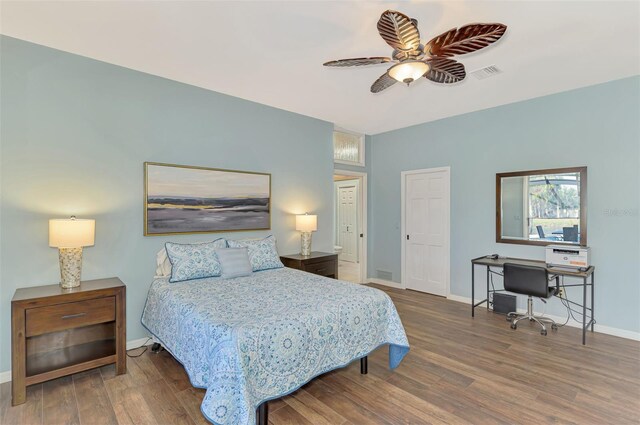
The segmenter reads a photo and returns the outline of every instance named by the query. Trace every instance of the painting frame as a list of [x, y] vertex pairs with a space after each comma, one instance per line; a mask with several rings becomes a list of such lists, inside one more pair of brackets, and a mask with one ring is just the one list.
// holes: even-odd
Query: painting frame
[[[144, 236], [161, 236], [231, 232], [265, 230], [271, 230], [272, 178], [271, 173], [238, 170], [206, 167], [202, 166], [184, 165], [168, 163], [152, 162], [144, 162], [144, 195], [143, 200], [144, 222], [144, 226], [143, 230]], [[250, 176], [261, 176], [267, 178], [266, 187], [267, 191], [266, 206], [266, 225], [264, 226], [200, 230], [188, 230], [188, 229], [168, 231], [151, 231], [150, 226], [154, 220], [149, 214], [150, 208], [150, 196], [149, 185], [154, 183], [150, 180], [149, 173], [151, 167], [163, 167], [169, 170], [173, 170], [178, 169], [183, 170], [202, 171], [215, 173], [223, 175], [240, 175], [236, 177], [242, 178], [241, 175]]]

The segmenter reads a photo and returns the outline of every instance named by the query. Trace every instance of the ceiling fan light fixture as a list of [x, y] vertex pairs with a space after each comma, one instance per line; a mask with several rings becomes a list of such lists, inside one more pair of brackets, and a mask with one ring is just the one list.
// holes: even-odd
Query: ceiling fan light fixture
[[423, 76], [425, 73], [429, 71], [429, 65], [422, 61], [415, 60], [413, 61], [405, 61], [391, 67], [388, 72], [390, 76], [399, 82], [407, 84], [407, 85]]

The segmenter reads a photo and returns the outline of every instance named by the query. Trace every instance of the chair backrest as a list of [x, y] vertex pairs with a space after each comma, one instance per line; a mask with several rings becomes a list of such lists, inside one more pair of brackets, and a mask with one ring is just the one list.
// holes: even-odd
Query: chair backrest
[[566, 241], [577, 242], [578, 240], [578, 234], [579, 236], [578, 228], [577, 226], [574, 226], [570, 227], [563, 227], [563, 240]]
[[543, 239], [545, 238], [545, 234], [542, 225], [537, 225], [536, 227], [538, 234], [539, 238]]
[[549, 274], [546, 268], [542, 267], [523, 265], [512, 263], [504, 263], [504, 287], [506, 291], [522, 294], [545, 298], [549, 298], [552, 294], [549, 290]]

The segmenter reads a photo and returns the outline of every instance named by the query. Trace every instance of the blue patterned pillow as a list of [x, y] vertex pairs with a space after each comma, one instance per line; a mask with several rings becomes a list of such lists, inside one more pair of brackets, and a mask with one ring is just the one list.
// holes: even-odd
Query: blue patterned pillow
[[170, 282], [177, 282], [194, 279], [221, 276], [221, 266], [214, 250], [226, 247], [226, 240], [221, 238], [211, 242], [192, 244], [181, 244], [169, 242], [165, 244], [166, 251], [172, 266], [171, 273]]
[[253, 239], [237, 240], [227, 240], [228, 246], [232, 248], [247, 247], [249, 258], [253, 271], [258, 271], [279, 268], [283, 268], [284, 266], [279, 257], [276, 247], [276, 239], [271, 235], [263, 239], [251, 240]]

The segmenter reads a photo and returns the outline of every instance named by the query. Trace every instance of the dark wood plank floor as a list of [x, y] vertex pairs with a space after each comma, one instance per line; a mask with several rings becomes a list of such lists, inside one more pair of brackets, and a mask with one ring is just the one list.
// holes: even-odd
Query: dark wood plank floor
[[[521, 424], [562, 423], [591, 424], [640, 424], [640, 343], [602, 334], [588, 334], [588, 346], [581, 346], [579, 330], [572, 328], [562, 328], [544, 338], [533, 325], [525, 324], [513, 332], [503, 317], [480, 309], [475, 319], [471, 319], [467, 305], [424, 294], [380, 287], [392, 296], [403, 320], [412, 348], [399, 368], [389, 371], [387, 348], [380, 349], [370, 356], [368, 375], [359, 375], [359, 362], [314, 380], [291, 395], [270, 403], [270, 423], [275, 424], [455, 424], [459, 423], [490, 424]], [[16, 424], [207, 424], [199, 409], [205, 391], [192, 388], [182, 367], [166, 352], [157, 355], [148, 352], [138, 358], [128, 358], [128, 374], [115, 377], [114, 366], [109, 366], [29, 387], [25, 405], [10, 407], [10, 383], [0, 385], [0, 423], [4, 425]]]

